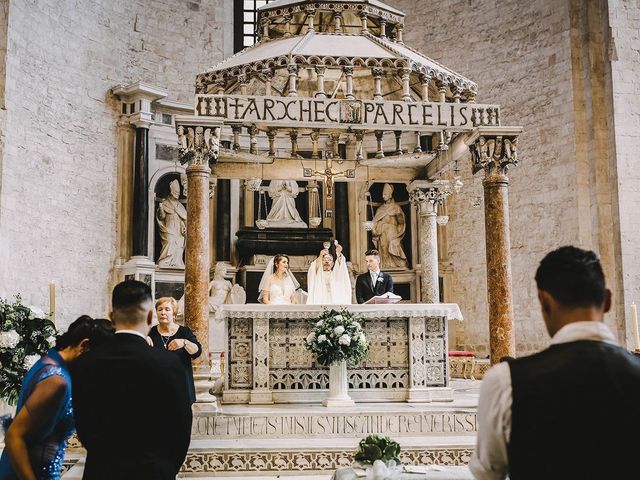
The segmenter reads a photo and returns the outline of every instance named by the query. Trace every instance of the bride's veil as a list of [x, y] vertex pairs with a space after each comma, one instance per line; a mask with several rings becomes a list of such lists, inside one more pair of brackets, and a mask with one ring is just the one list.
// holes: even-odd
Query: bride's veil
[[[263, 303], [262, 301], [264, 292], [267, 290], [268, 282], [270, 277], [273, 273], [274, 259], [276, 257], [271, 257], [266, 267], [259, 284], [258, 289], [258, 302]], [[300, 284], [290, 270], [287, 270], [287, 274], [292, 281], [294, 286], [297, 293], [300, 288]]]

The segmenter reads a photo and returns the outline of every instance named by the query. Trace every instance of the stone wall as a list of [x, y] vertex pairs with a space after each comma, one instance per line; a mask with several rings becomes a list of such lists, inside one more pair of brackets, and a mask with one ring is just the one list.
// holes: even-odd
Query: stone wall
[[[615, 242], [615, 175], [608, 176], [608, 144], [606, 97], [611, 94], [606, 81], [606, 59], [600, 58], [606, 46], [596, 46], [597, 40], [603, 41], [603, 25], [597, 21], [606, 10], [606, 2], [540, 1], [508, 0], [499, 3], [440, 0], [421, 2], [397, 0], [388, 3], [406, 12], [405, 42], [430, 57], [477, 82], [479, 86], [478, 102], [502, 104], [502, 125], [521, 125], [525, 128], [518, 145], [520, 165], [509, 171], [510, 185], [511, 249], [517, 354], [522, 355], [540, 348], [549, 342], [537, 304], [534, 274], [540, 260], [550, 250], [569, 243], [601, 253], [615, 295], [620, 296], [619, 283], [615, 277], [619, 267]], [[486, 293], [486, 267], [483, 207], [472, 207], [475, 197], [482, 196], [482, 173], [471, 176], [469, 162], [461, 166], [465, 185], [461, 193], [449, 198], [448, 253], [452, 270], [449, 300], [460, 304], [466, 320], [457, 326], [457, 347], [476, 351], [480, 355], [488, 354], [488, 319]], [[631, 62], [632, 17], [631, 13], [626, 17], [624, 34]], [[591, 67], [598, 68], [598, 78], [591, 82]], [[606, 320], [615, 326], [615, 313]], [[638, 133], [626, 128], [627, 138]]]
[[[622, 277], [623, 290], [619, 296], [628, 320], [630, 316], [629, 306], [631, 302], [640, 303], [640, 257], [637, 250], [640, 233], [640, 188], [640, 170], [637, 165], [640, 149], [640, 3], [635, 0], [610, 1], [608, 17], [612, 40], [609, 51], [613, 94], [613, 118], [609, 125], [615, 142], [613, 149], [616, 160], [619, 210], [618, 215], [619, 223], [621, 267], [619, 273]], [[626, 321], [626, 330], [630, 335], [631, 329], [630, 322]]]
[[109, 283], [116, 253], [116, 124], [118, 117], [115, 100], [107, 92], [117, 84], [141, 81], [165, 88], [170, 92], [169, 99], [184, 102], [192, 101], [195, 75], [232, 53], [232, 0], [209, 2], [197, 0], [147, 0], [139, 2], [97, 2], [86, 0], [34, 1], [11, 1], [7, 33], [6, 78], [6, 141], [3, 159], [0, 198], [0, 295], [7, 297], [19, 292], [27, 302], [48, 309], [48, 284], [54, 278], [58, 286], [57, 318], [66, 325], [80, 314], [106, 315], [109, 305]]

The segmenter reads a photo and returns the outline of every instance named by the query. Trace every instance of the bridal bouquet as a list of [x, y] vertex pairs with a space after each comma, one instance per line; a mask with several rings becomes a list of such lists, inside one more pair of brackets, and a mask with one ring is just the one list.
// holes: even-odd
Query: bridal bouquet
[[362, 327], [362, 317], [354, 314], [343, 308], [340, 312], [333, 309], [324, 311], [317, 320], [313, 330], [307, 337], [305, 342], [307, 349], [316, 354], [320, 364], [326, 366], [344, 361], [352, 365], [359, 363], [368, 353], [369, 345]]
[[22, 380], [27, 372], [49, 348], [55, 344], [55, 337], [57, 333], [55, 326], [51, 321], [45, 318], [44, 312], [36, 308], [22, 305], [20, 296], [16, 296], [12, 303], [0, 298], [0, 397], [10, 404], [15, 404], [22, 385]]

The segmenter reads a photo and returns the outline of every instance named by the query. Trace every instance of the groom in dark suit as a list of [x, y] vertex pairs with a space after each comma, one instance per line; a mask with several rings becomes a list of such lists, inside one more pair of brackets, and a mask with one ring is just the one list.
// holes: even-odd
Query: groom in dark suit
[[146, 336], [153, 317], [153, 305], [150, 287], [141, 282], [127, 279], [113, 289], [111, 318], [115, 325], [116, 333], [111, 340], [83, 356], [81, 361], [76, 362], [73, 371], [73, 404], [78, 436], [87, 452], [83, 480], [174, 480], [186, 456], [190, 440], [192, 413], [183, 370], [178, 357], [164, 350], [152, 348], [147, 344]]
[[377, 250], [372, 249], [365, 252], [365, 258], [368, 271], [358, 276], [356, 282], [356, 295], [357, 303], [361, 304], [376, 296], [389, 292], [393, 293], [393, 281], [391, 275], [380, 271], [380, 256]]

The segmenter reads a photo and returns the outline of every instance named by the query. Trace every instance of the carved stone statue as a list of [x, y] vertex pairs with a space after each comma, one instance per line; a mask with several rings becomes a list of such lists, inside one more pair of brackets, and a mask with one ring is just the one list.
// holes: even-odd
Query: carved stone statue
[[405, 233], [405, 215], [401, 208], [393, 198], [393, 186], [387, 183], [383, 188], [383, 197], [384, 203], [378, 207], [373, 219], [372, 240], [380, 254], [382, 268], [407, 268], [407, 259], [401, 243]]
[[293, 228], [307, 228], [307, 224], [301, 219], [300, 215], [295, 206], [295, 199], [300, 191], [297, 182], [292, 180], [272, 180], [269, 185], [268, 192], [273, 202], [267, 218], [268, 223], [270, 227]]
[[242, 304], [246, 303], [246, 293], [243, 287], [237, 284], [233, 285], [230, 281], [225, 278], [227, 271], [227, 265], [223, 262], [218, 262], [216, 265], [213, 278], [209, 284], [209, 305], [210, 311], [216, 313], [217, 319], [221, 304]]
[[158, 260], [159, 267], [171, 267], [184, 268], [183, 254], [185, 249], [186, 219], [187, 213], [185, 208], [179, 200], [180, 190], [180, 185], [178, 180], [173, 180], [170, 184], [170, 193], [159, 205], [156, 214], [156, 219], [158, 224], [162, 247]]

